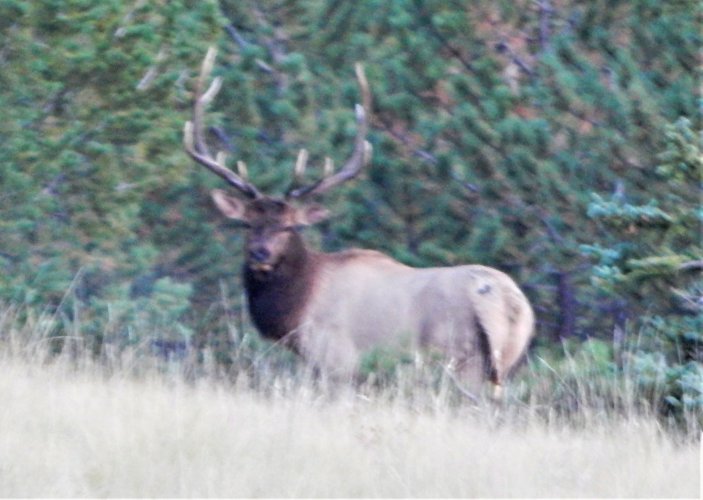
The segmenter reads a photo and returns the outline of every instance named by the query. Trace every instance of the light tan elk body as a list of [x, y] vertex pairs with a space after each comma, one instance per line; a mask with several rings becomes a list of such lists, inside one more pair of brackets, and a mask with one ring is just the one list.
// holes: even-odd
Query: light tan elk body
[[370, 94], [361, 66], [356, 67], [364, 104], [356, 106], [357, 128], [354, 151], [344, 166], [334, 174], [328, 161], [323, 179], [307, 187], [295, 187], [307, 160], [306, 150], [301, 151], [296, 165], [294, 182], [284, 198], [265, 196], [246, 180], [246, 167], [239, 161], [239, 175], [225, 167], [222, 155], [212, 158], [204, 139], [203, 120], [204, 109], [219, 89], [220, 80], [216, 78], [203, 94], [215, 56], [212, 49], [205, 59], [198, 83], [192, 123], [187, 122], [184, 133], [185, 148], [192, 158], [223, 178], [247, 199], [242, 200], [217, 189], [212, 193], [216, 205], [226, 217], [242, 221], [248, 229], [243, 275], [251, 316], [261, 335], [288, 346], [331, 375], [339, 377], [353, 377], [364, 353], [378, 349], [407, 350], [439, 353], [464, 381], [476, 388], [476, 382], [488, 378], [498, 387], [524, 353], [533, 333], [534, 317], [529, 302], [511, 278], [496, 269], [475, 265], [419, 269], [410, 267], [376, 251], [356, 249], [335, 253], [323, 253], [308, 249], [300, 234], [300, 228], [322, 221], [328, 214], [322, 206], [307, 200], [357, 175], [369, 160], [371, 149], [365, 138], [367, 128], [366, 113], [370, 104]]

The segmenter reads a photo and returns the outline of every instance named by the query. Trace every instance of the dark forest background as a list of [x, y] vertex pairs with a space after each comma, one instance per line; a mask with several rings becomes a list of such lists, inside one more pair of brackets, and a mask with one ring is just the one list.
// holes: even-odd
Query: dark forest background
[[[355, 132], [353, 105], [359, 98], [352, 67], [363, 61], [373, 95], [372, 162], [362, 176], [324, 200], [336, 217], [307, 234], [313, 243], [329, 251], [356, 246], [381, 250], [410, 265], [427, 266], [479, 263], [502, 269], [514, 277], [532, 300], [538, 317], [536, 348], [545, 356], [588, 349], [599, 375], [634, 370], [644, 389], [665, 386], [660, 403], [666, 412], [703, 408], [703, 269], [701, 183], [703, 164], [700, 118], [701, 10], [699, 1], [535, 0], [500, 1], [400, 0], [42, 1], [0, 0], [0, 302], [27, 317], [52, 317], [51, 332], [57, 339], [80, 335], [97, 354], [107, 346], [154, 345], [186, 349], [213, 346], [226, 363], [232, 346], [251, 330], [243, 318], [240, 276], [242, 232], [218, 215], [207, 192], [223, 183], [187, 157], [182, 147], [182, 126], [190, 115], [195, 79], [208, 45], [219, 50], [215, 72], [225, 83], [208, 116], [210, 142], [248, 164], [251, 180], [267, 193], [280, 192], [288, 185], [298, 149], [309, 148], [311, 165], [322, 165], [327, 155], [340, 162], [350, 153]], [[322, 172], [310, 167], [310, 179]]]

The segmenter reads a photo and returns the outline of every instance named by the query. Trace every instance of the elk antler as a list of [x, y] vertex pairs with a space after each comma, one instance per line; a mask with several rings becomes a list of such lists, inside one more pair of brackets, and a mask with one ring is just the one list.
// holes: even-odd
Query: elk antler
[[[211, 73], [216, 55], [215, 47], [210, 47], [203, 61], [201, 71], [196, 86], [196, 97], [193, 109], [193, 120], [185, 122], [183, 137], [185, 150], [192, 158], [222, 178], [249, 198], [258, 198], [262, 196], [255, 186], [227, 168], [224, 164], [224, 153], [220, 151], [214, 159], [209, 151], [205, 139], [203, 120], [205, 109], [217, 94], [220, 89], [222, 81], [220, 77], [213, 79], [209, 87], [205, 93], [202, 92]], [[246, 178], [246, 168], [243, 162], [238, 162], [240, 173]]]
[[[318, 195], [333, 187], [353, 178], [359, 174], [362, 169], [370, 160], [372, 147], [365, 139], [368, 127], [366, 115], [370, 109], [371, 101], [371, 96], [363, 67], [360, 63], [356, 63], [355, 68], [357, 80], [361, 91], [363, 105], [356, 104], [355, 109], [357, 128], [354, 149], [350, 157], [339, 172], [332, 174], [332, 161], [326, 158], [325, 167], [325, 176], [314, 184], [289, 190], [286, 196], [290, 198], [300, 199], [310, 196]], [[302, 176], [308, 153], [302, 149], [296, 164], [294, 184]]]

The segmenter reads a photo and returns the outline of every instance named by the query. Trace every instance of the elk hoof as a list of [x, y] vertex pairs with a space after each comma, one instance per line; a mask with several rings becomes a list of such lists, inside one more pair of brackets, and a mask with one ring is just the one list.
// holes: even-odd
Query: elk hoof
[[497, 402], [502, 401], [503, 397], [503, 386], [500, 384], [494, 383], [493, 386], [492, 395], [492, 399]]

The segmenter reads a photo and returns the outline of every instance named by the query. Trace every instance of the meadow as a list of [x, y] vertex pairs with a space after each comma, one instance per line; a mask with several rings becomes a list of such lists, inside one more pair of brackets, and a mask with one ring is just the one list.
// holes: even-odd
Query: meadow
[[257, 371], [226, 375], [205, 362], [198, 373], [184, 369], [185, 363], [161, 362], [135, 350], [98, 358], [76, 349], [64, 349], [60, 355], [51, 354], [37, 333], [29, 342], [27, 332], [5, 321], [0, 354], [0, 495], [4, 497], [592, 497], [638, 497], [697, 498], [700, 492], [700, 437], [695, 429], [673, 431], [639, 407], [599, 402], [585, 380], [576, 388], [581, 402], [570, 414], [558, 410], [559, 405], [546, 399], [547, 380], [543, 389], [527, 391], [527, 381], [539, 375], [532, 359], [512, 383], [504, 404], [465, 401], [446, 376], [428, 384], [426, 375], [407, 370], [391, 381], [350, 387], [328, 386], [305, 371], [286, 371], [262, 364]]

